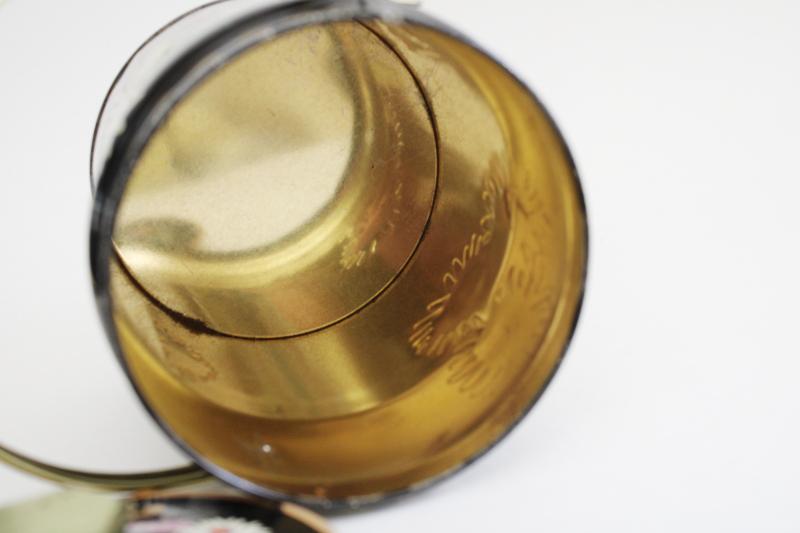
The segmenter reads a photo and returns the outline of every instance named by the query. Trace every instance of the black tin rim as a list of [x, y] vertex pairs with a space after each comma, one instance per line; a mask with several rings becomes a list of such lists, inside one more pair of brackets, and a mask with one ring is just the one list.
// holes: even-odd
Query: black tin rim
[[[101, 321], [118, 361], [146, 410], [168, 437], [201, 468], [222, 482], [252, 495], [269, 500], [294, 502], [323, 511], [343, 511], [392, 502], [402, 497], [441, 483], [480, 459], [508, 436], [530, 412], [552, 382], [574, 337], [584, 301], [588, 276], [589, 236], [586, 202], [576, 165], [562, 133], [550, 113], [529, 86], [489, 52], [466, 36], [412, 6], [396, 4], [390, 0], [300, 0], [263, 9], [233, 23], [211, 35], [185, 53], [161, 74], [129, 114], [125, 129], [115, 140], [109, 157], [96, 184], [90, 231], [90, 263], [95, 297]], [[437, 476], [392, 492], [335, 500], [285, 493], [252, 483], [208, 461], [190, 446], [166, 424], [151, 406], [137, 384], [123, 355], [113, 322], [110, 289], [111, 238], [119, 204], [133, 166], [152, 135], [165, 120], [171, 108], [196, 85], [235, 56], [252, 46], [286, 32], [316, 23], [341, 21], [354, 19], [371, 20], [377, 19], [423, 26], [460, 40], [494, 62], [522, 87], [540, 108], [557, 139], [570, 170], [582, 224], [576, 229], [584, 235], [583, 261], [575, 312], [560, 354], [544, 383], [515, 421], [493, 442], [459, 465]], [[208, 63], [210, 56], [215, 56], [216, 62]], [[198, 8], [221, 3], [217, 1]]]

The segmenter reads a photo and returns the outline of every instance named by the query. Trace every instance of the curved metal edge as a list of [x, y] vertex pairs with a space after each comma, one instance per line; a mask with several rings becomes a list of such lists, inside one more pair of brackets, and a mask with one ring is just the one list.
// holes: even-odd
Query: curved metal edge
[[173, 19], [148, 37], [131, 55], [126, 61], [112, 82], [106, 94], [102, 103], [93, 129], [89, 157], [89, 169], [90, 187], [93, 195], [96, 189], [97, 184], [95, 180], [96, 171], [94, 161], [101, 123], [105, 115], [110, 100], [120, 82], [134, 60], [144, 49], [163, 33], [188, 17], [207, 8], [231, 0], [211, 0], [184, 13]]
[[[204, 323], [170, 308], [155, 296], [151, 294], [147, 295], [149, 300], [167, 314], [180, 321], [185, 321], [202, 331], [234, 339], [260, 341], [281, 339], [285, 340], [310, 335], [335, 326], [350, 319], [382, 297], [395, 280], [402, 276], [412, 262], [430, 225], [431, 216], [438, 202], [440, 187], [440, 169], [439, 152], [440, 136], [437, 123], [428, 97], [415, 73], [401, 56], [397, 56], [407, 69], [424, 100], [427, 114], [433, 130], [436, 153], [435, 181], [432, 201], [425, 225], [410, 254], [391, 279], [367, 300], [345, 314], [321, 325], [288, 334], [265, 336], [240, 335], [216, 330]], [[172, 20], [154, 33], [134, 51], [115, 78], [104, 99], [93, 132], [90, 153], [90, 184], [93, 194], [97, 191], [96, 170], [94, 160], [101, 124], [112, 94], [134, 60], [147, 46], [166, 31], [190, 16], [211, 7], [231, 2], [236, 0], [213, 0], [189, 11]], [[387, 4], [391, 13], [399, 7], [400, 0], [368, 0], [368, 2], [381, 2]], [[366, 25], [362, 26], [391, 50], [391, 46], [379, 35]], [[290, 7], [290, 3], [274, 6], [270, 9], [278, 9], [282, 7]], [[411, 2], [402, 7], [418, 7], [419, 3]], [[131, 279], [139, 285], [138, 279], [132, 273], [128, 272]], [[231, 59], [227, 54], [219, 66]], [[187, 93], [183, 93], [174, 103], [180, 100]], [[181, 62], [185, 58], [179, 58], [176, 63]], [[249, 20], [249, 15], [242, 20]], [[235, 55], [245, 50], [239, 50]], [[385, 13], [383, 18], [388, 18]]]
[[[153, 488], [168, 488], [186, 485], [209, 478], [208, 474], [193, 464], [173, 469], [136, 473], [110, 474], [63, 468], [34, 459], [0, 444], [0, 460], [16, 469], [43, 479], [64, 485], [94, 489], [124, 492]], [[229, 0], [213, 0], [180, 15], [149, 36], [131, 55], [115, 77], [104, 98], [93, 129], [89, 157], [89, 175], [91, 192], [94, 194], [96, 188], [94, 159], [100, 126], [111, 96], [132, 62], [147, 45], [168, 29], [194, 13], [211, 6]]]
[[[438, 485], [483, 457], [519, 425], [546, 391], [561, 364], [574, 336], [583, 305], [588, 276], [589, 236], [586, 202], [575, 162], [564, 137], [550, 113], [528, 85], [491, 54], [468, 37], [413, 7], [394, 3], [389, 0], [302, 0], [280, 5], [255, 13], [224, 28], [197, 45], [178, 60], [158, 79], [130, 114], [125, 131], [118, 136], [98, 183], [92, 215], [90, 238], [90, 260], [94, 291], [99, 314], [115, 354], [146, 410], [169, 437], [202, 468], [224, 483], [255, 496], [275, 501], [298, 503], [325, 512], [343, 512], [386, 505], [426, 488]], [[112, 254], [111, 241], [116, 213], [129, 175], [136, 160], [142, 152], [150, 136], [166, 119], [172, 106], [200, 82], [230, 59], [253, 45], [291, 30], [316, 23], [358, 18], [413, 24], [429, 28], [464, 42], [493, 61], [526, 90], [532, 99], [541, 109], [557, 138], [571, 172], [582, 222], [584, 264], [574, 317], [561, 354], [544, 384], [515, 421], [492, 443], [466, 461], [439, 476], [393, 492], [339, 500], [331, 500], [284, 493], [259, 486], [217, 466], [200, 455], [170, 429], [149, 404], [134, 378], [121, 350], [113, 320], [110, 292], [110, 261]], [[259, 37], [251, 43], [243, 42], [242, 36], [251, 31], [250, 40], [254, 29]], [[224, 47], [228, 47], [227, 54], [219, 53]]]
[[118, 474], [96, 473], [63, 468], [44, 463], [0, 445], [0, 461], [5, 463], [19, 470], [37, 477], [60, 484], [78, 488], [86, 488], [100, 491], [123, 492], [132, 492], [144, 489], [161, 489], [178, 487], [196, 483], [208, 479], [209, 475], [194, 465], [173, 469], [140, 473], [122, 473]]
[[[154, 489], [178, 487], [203, 481], [209, 479], [210, 475], [193, 463], [172, 469], [145, 472], [113, 474], [68, 469], [34, 459], [0, 444], [0, 461], [16, 469], [43, 479], [63, 485], [110, 491], [127, 492], [145, 489]], [[168, 29], [195, 13], [207, 8], [231, 0], [211, 0], [176, 17], [147, 38], [131, 55], [115, 77], [104, 98], [93, 129], [89, 159], [89, 169], [90, 187], [93, 194], [96, 190], [94, 160], [100, 126], [111, 96], [132, 62], [146, 46]]]

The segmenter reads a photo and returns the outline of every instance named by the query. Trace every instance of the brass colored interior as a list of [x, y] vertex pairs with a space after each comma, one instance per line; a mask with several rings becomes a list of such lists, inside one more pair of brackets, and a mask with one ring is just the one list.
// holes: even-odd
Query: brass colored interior
[[436, 140], [426, 104], [412, 76], [395, 53], [363, 25], [337, 25], [309, 28], [266, 43], [244, 54], [194, 91], [172, 112], [167, 123], [154, 135], [132, 175], [116, 221], [115, 244], [130, 274], [164, 306], [221, 334], [247, 338], [273, 338], [297, 335], [333, 324], [363, 307], [393, 281], [416, 249], [431, 211], [436, 187]]
[[231, 474], [269, 490], [317, 500], [369, 497], [412, 487], [456, 469], [500, 438], [526, 410], [553, 374], [572, 331], [583, 288], [586, 242], [584, 211], [570, 160], [544, 111], [521, 84], [490, 58], [450, 35], [419, 25], [352, 21], [306, 27], [253, 47], [207, 78], [177, 106], [151, 140], [132, 173], [117, 216], [114, 237], [117, 255], [111, 266], [113, 316], [123, 355], [136, 384], [157, 416], [198, 456]]

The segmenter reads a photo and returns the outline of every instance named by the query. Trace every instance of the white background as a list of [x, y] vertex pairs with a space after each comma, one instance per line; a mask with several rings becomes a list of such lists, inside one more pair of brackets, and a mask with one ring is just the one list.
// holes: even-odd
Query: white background
[[[521, 426], [486, 458], [444, 484], [383, 509], [332, 520], [339, 533], [412, 531], [633, 532], [772, 532], [800, 530], [800, 343], [798, 337], [800, 194], [800, 3], [789, 1], [615, 1], [426, 0], [426, 8], [494, 51], [535, 88], [560, 125], [578, 161], [589, 205], [592, 245], [590, 281], [584, 313], [567, 360], [545, 396]], [[105, 91], [129, 53], [160, 25], [199, 2], [190, 0], [0, 0], [0, 399], [0, 438], [10, 444], [67, 465], [122, 469], [179, 464], [181, 460], [142, 413], [112, 357], [98, 323], [90, 291], [87, 244], [90, 193], [87, 167], [91, 130]], [[0, 504], [14, 502], [54, 488], [0, 466]]]

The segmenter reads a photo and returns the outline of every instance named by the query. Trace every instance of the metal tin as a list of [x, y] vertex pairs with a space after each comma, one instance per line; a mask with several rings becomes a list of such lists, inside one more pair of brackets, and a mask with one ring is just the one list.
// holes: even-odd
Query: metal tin
[[[201, 468], [228, 484], [262, 498], [294, 501], [317, 508], [360, 507], [431, 485], [475, 460], [509, 432], [537, 400], [559, 365], [577, 321], [585, 283], [588, 243], [585, 207], [574, 164], [558, 130], [540, 102], [521, 81], [469, 39], [413, 7], [383, 0], [304, 1], [269, 7], [231, 0], [207, 5], [166, 27], [140, 49], [112, 87], [98, 123], [92, 160], [95, 189], [90, 258], [98, 309], [115, 352], [152, 416]], [[187, 41], [154, 51], [152, 43], [192, 27], [191, 18], [228, 6], [240, 17], [209, 18]], [[174, 473], [151, 475], [154, 485], [174, 482]]]

